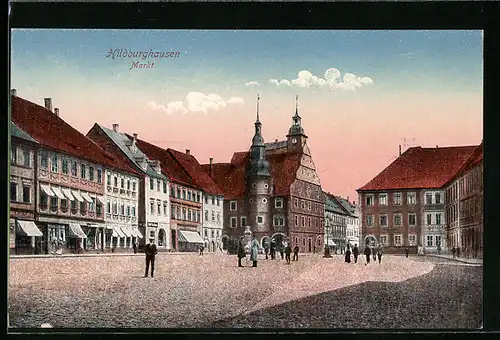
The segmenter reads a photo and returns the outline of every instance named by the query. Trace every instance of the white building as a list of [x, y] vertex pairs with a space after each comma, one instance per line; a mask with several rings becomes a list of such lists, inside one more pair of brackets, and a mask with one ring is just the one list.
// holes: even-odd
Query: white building
[[205, 243], [205, 247], [207, 251], [212, 251], [222, 250], [222, 239], [221, 241], [223, 224], [223, 197], [216, 194], [211, 194], [204, 192], [203, 211], [204, 211], [202, 227], [202, 236]]
[[421, 202], [423, 202], [422, 217], [423, 225], [421, 237], [421, 243], [425, 252], [436, 252], [439, 244], [442, 250], [446, 249], [446, 247], [445, 210], [444, 190], [436, 189], [432, 189], [430, 190], [422, 190]]

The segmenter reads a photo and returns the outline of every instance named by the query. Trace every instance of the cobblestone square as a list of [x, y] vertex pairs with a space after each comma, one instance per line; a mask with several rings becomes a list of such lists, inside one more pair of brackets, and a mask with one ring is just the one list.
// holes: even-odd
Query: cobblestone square
[[326, 260], [319, 255], [304, 255], [287, 266], [284, 261], [259, 259], [258, 268], [237, 268], [236, 257], [222, 254], [187, 254], [177, 255], [160, 253], [156, 261], [155, 278], [144, 278], [144, 256], [120, 256], [11, 259], [9, 283], [9, 323], [11, 328], [37, 328], [46, 322], [57, 328], [192, 328], [235, 328], [246, 327], [301, 328], [305, 327], [324, 328], [480, 328], [482, 323], [482, 268], [440, 259], [406, 257], [385, 255], [381, 264], [373, 263], [366, 265], [362, 256], [357, 264], [345, 264], [341, 255]]

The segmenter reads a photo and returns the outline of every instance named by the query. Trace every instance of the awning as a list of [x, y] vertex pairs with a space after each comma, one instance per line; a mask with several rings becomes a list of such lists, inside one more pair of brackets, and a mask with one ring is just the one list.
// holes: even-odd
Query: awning
[[197, 243], [203, 244], [204, 242], [198, 232], [187, 231], [179, 230], [179, 240], [180, 242]]
[[81, 195], [87, 202], [92, 203], [93, 203], [93, 201], [89, 195], [87, 194], [89, 193], [83, 192], [82, 191]]
[[112, 236], [115, 237], [121, 237], [123, 238], [127, 236], [122, 232], [122, 231], [120, 227], [115, 227], [113, 228], [113, 232]]
[[96, 196], [99, 202], [103, 205], [107, 204], [106, 203], [104, 197], [105, 196], [100, 196], [98, 195]]
[[66, 189], [65, 188], [61, 189], [64, 195], [71, 201], [75, 200], [74, 196], [71, 194], [71, 190], [70, 189]]
[[143, 237], [143, 236], [140, 231], [139, 231], [137, 227], [132, 227], [132, 229], [136, 235], [137, 237], [142, 239]]
[[127, 227], [122, 227], [120, 228], [123, 234], [125, 234], [126, 237], [132, 237], [132, 235], [130, 231]]
[[71, 191], [75, 198], [80, 202], [84, 202], [84, 199], [81, 197], [79, 192], [74, 190]]
[[66, 198], [63, 194], [60, 189], [55, 187], [51, 187], [52, 190], [59, 199], [65, 200]]
[[83, 231], [80, 225], [79, 224], [71, 223], [70, 222], [69, 227], [70, 229], [74, 235], [78, 238], [87, 238], [86, 234]]
[[41, 232], [33, 221], [28, 221], [18, 220], [18, 225], [27, 236], [39, 236], [39, 237], [43, 236], [43, 233]]
[[50, 187], [50, 186], [42, 184], [40, 184], [41, 189], [49, 196], [55, 196], [55, 195], [52, 191]]

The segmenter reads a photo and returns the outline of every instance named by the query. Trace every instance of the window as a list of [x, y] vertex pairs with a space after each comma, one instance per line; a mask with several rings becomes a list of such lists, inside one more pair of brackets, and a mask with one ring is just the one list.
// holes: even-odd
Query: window
[[172, 219], [176, 219], [176, 207], [172, 205], [171, 208], [171, 217]]
[[257, 216], [257, 223], [263, 223], [263, 216]]
[[311, 217], [308, 217], [308, 227], [311, 227]]
[[237, 217], [231, 217], [230, 222], [230, 224], [232, 228], [236, 228], [237, 226]]
[[416, 214], [412, 214], [414, 213], [410, 214], [409, 213], [408, 218], [409, 226], [415, 226], [416, 224]]
[[157, 191], [160, 192], [161, 190], [161, 181], [159, 180], [157, 180]]
[[220, 206], [220, 199], [221, 198], [217, 197], [217, 206]]
[[199, 209], [197, 212], [197, 221], [200, 222], [201, 220], [201, 213]]
[[57, 173], [58, 171], [58, 156], [55, 154], [52, 155], [51, 164], [51, 171]]
[[394, 226], [398, 227], [401, 226], [401, 221], [402, 217], [401, 214], [394, 214]]
[[111, 186], [112, 184], [111, 174], [108, 173], [107, 176], [107, 185]]
[[[89, 211], [94, 212], [95, 210], [96, 199], [92, 197], [91, 196], [92, 203], [89, 203]], [[61, 203], [61, 205], [63, 205], [62, 203], [66, 201], [67, 200], [62, 200]]]
[[120, 178], [120, 188], [123, 189], [125, 188], [125, 182], [124, 178]]
[[108, 199], [107, 201], [106, 210], [107, 213], [111, 213], [111, 203]]
[[244, 216], [245, 217], [241, 217], [241, 221], [239, 222], [241, 222], [241, 226], [244, 227], [245, 227], [247, 223], [246, 222], [246, 217]]
[[51, 197], [50, 202], [51, 209], [57, 209], [58, 205], [58, 198], [56, 197]]
[[220, 224], [220, 214], [221, 213], [217, 212], [217, 223]]
[[120, 213], [123, 217], [125, 214], [125, 206], [123, 202], [121, 202], [120, 205]]
[[265, 198], [263, 198], [262, 201], [262, 203], [267, 203], [267, 199]]
[[204, 236], [207, 237], [208, 237], [208, 231], [206, 228], [204, 231]]
[[400, 235], [394, 235], [394, 245], [396, 246], [400, 246], [402, 243], [402, 236]]
[[85, 215], [86, 213], [87, 203], [85, 200], [84, 202], [80, 202], [80, 211], [81, 215]]
[[86, 166], [85, 164], [81, 164], [81, 177], [82, 179], [86, 179]]
[[118, 180], [117, 176], [114, 176], [114, 187], [118, 187]]
[[102, 183], [102, 171], [101, 169], [97, 169], [97, 183]]
[[13, 164], [17, 164], [17, 148], [14, 146], [12, 146], [11, 149], [11, 163]]
[[62, 173], [66, 175], [68, 174], [68, 159], [66, 158], [62, 158]]
[[[23, 152], [23, 165], [26, 167], [30, 167], [30, 152], [26, 150], [24, 151]], [[67, 174], [67, 171], [66, 172]]]
[[428, 225], [432, 224], [432, 216], [431, 214], [427, 214], [426, 216], [426, 220], [427, 224]]
[[440, 193], [436, 193], [435, 196], [435, 202], [436, 204], [440, 204], [441, 202], [441, 195]]
[[[48, 196], [46, 194], [42, 192], [41, 195], [40, 200], [40, 204], [42, 207], [46, 207], [48, 203]], [[74, 209], [76, 209], [76, 201], [72, 201], [72, 209], [73, 207], [73, 202], [74, 204]]]
[[294, 225], [297, 226], [298, 226], [298, 217], [296, 214], [294, 217]]
[[380, 235], [380, 243], [383, 245], [387, 245], [387, 235]]
[[431, 193], [427, 193], [426, 196], [426, 204], [432, 204], [432, 195]]
[[441, 244], [441, 236], [437, 235], [435, 237], [435, 244], [436, 246], [440, 246]]
[[298, 198], [295, 198], [294, 201], [294, 207], [297, 208], [298, 208]]
[[441, 225], [441, 213], [437, 213], [436, 216], [436, 223], [437, 225]]
[[367, 215], [366, 218], [366, 222], [368, 227], [369, 227], [373, 226], [373, 215]]
[[186, 220], [187, 212], [186, 208], [182, 208], [182, 219], [185, 220]]
[[155, 238], [155, 231], [154, 230], [150, 230], [150, 238]]
[[387, 194], [383, 193], [385, 194], [379, 194], [379, 205], [387, 205]]
[[209, 217], [209, 213], [208, 210], [205, 210], [205, 221], [208, 221]]
[[136, 207], [134, 206], [132, 206], [132, 216], [135, 217], [136, 215]]
[[135, 193], [136, 189], [136, 183], [134, 180], [132, 183], [132, 189]]
[[211, 230], [211, 237], [214, 238], [215, 236], [215, 231], [213, 230]]
[[371, 206], [374, 205], [374, 196], [372, 195], [367, 195], [366, 198], [366, 204], [367, 206]]
[[301, 223], [302, 227], [305, 227], [305, 218], [303, 215], [301, 218]]
[[407, 198], [409, 206], [410, 205], [415, 205], [416, 203], [416, 193], [408, 193]]
[[301, 200], [301, 209], [305, 209], [305, 201], [303, 200]]
[[26, 203], [30, 203], [30, 196], [31, 188], [28, 186], [23, 186], [23, 202]]
[[181, 198], [181, 192], [180, 188], [177, 188], [176, 193], [177, 191], [177, 193], [176, 197], [179, 198]]
[[129, 216], [130, 216], [130, 211], [131, 213], [130, 207], [129, 203], [128, 205], [127, 203], [126, 211], [126, 215]]
[[416, 235], [414, 234], [409, 234], [408, 236], [408, 240], [410, 245], [416, 245]]
[[94, 169], [93, 167], [89, 167], [89, 180], [93, 181], [94, 179]]
[[310, 200], [308, 203], [308, 210], [312, 210], [312, 203]]
[[394, 193], [393, 198], [393, 204], [396, 205], [401, 205], [401, 193]]
[[190, 200], [192, 200], [191, 194], [191, 191], [188, 191], [187, 194], [188, 200], [192, 201]]
[[114, 215], [118, 215], [118, 205], [117, 201], [113, 201], [113, 213]]
[[184, 199], [185, 201], [186, 197], [186, 191], [184, 188], [182, 191], [182, 199]]
[[150, 201], [150, 213], [153, 214], [154, 212], [154, 201]]
[[151, 177], [150, 180], [150, 190], [154, 190], [154, 181]]
[[275, 215], [273, 219], [274, 223], [273, 222], [274, 226], [284, 226], [285, 222], [284, 224], [284, 216], [282, 215]]
[[161, 215], [161, 202], [159, 201], [157, 201], [157, 211], [158, 215]]
[[14, 202], [18, 201], [17, 200], [17, 183], [10, 182], [10, 200]]
[[215, 221], [215, 211], [212, 211], [212, 221]]
[[231, 201], [230, 204], [230, 211], [236, 211], [237, 209], [237, 201]]
[[165, 181], [163, 181], [163, 193], [165, 193], [166, 195], [167, 191], [167, 182]]
[[204, 200], [205, 204], [208, 204], [208, 197], [209, 196], [205, 195]]
[[211, 197], [212, 205], [215, 205], [215, 197], [213, 196]]
[[387, 226], [387, 215], [383, 214], [384, 215], [380, 215], [380, 226], [385, 227]]
[[192, 213], [191, 209], [188, 209], [188, 220], [191, 221], [192, 219]]
[[432, 245], [433, 247], [433, 237], [432, 235], [428, 235], [427, 238], [427, 246], [431, 247]]

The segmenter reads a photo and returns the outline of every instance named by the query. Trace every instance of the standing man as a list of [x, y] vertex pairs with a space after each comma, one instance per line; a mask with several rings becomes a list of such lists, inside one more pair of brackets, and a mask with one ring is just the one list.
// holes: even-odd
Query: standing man
[[282, 242], [279, 247], [279, 250], [282, 261], [284, 258], [284, 246]]
[[299, 247], [297, 243], [294, 247], [293, 252], [293, 260], [291, 261], [298, 261], [298, 259]]
[[150, 237], [149, 239], [150, 243], [145, 246], [146, 262], [146, 269], [144, 277], [148, 276], [149, 267], [151, 262], [151, 278], [155, 277], [154, 276], [154, 270], [155, 256], [158, 252], [155, 244], [154, 243], [154, 237]]
[[406, 258], [408, 258], [409, 252], [409, 251], [408, 247], [405, 247], [405, 254]]
[[238, 242], [237, 252], [238, 262], [238, 267], [243, 267], [242, 263], [241, 262], [242, 258], [246, 257], [246, 255], [243, 242], [244, 237], [242, 236], [241, 236]]
[[254, 235], [251, 246], [251, 257], [252, 263], [253, 261], [252, 267], [257, 267], [258, 246], [258, 242], [255, 236]]
[[456, 249], [457, 253], [457, 258], [460, 258], [460, 247], [457, 247], [457, 251]]
[[273, 260], [275, 259], [276, 245], [275, 241], [273, 238], [271, 241], [270, 251], [271, 259]]
[[356, 243], [353, 249], [354, 263], [357, 263], [357, 261], [359, 254], [359, 250], [357, 246], [357, 245]]
[[137, 252], [137, 245], [135, 241], [133, 243], [133, 249], [135, 255]]
[[200, 245], [199, 250], [199, 255], [202, 256], [203, 254], [204, 249], [204, 245]]
[[381, 260], [383, 252], [381, 244], [379, 244], [377, 249], [377, 253], [379, 264], [381, 263]]
[[269, 251], [269, 246], [267, 242], [266, 242], [264, 246], [265, 254], [265, 258], [267, 261], [268, 257]]
[[369, 264], [370, 263], [370, 259], [371, 251], [369, 245], [366, 245], [364, 251], [364, 253], [366, 257], [366, 261], [365, 265]]
[[291, 246], [288, 244], [286, 244], [285, 251], [286, 260], [287, 264], [290, 264], [290, 258], [291, 250]]
[[452, 247], [452, 253], [454, 259], [455, 257], [456, 250], [455, 247]]

